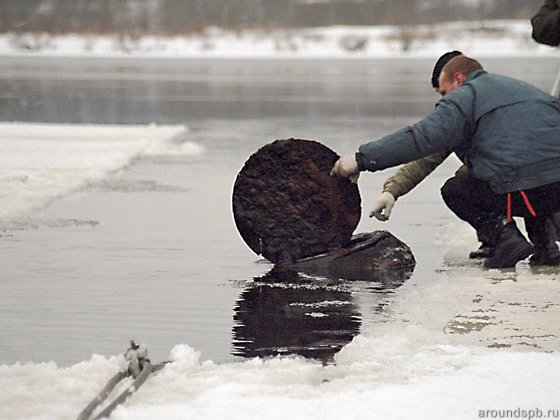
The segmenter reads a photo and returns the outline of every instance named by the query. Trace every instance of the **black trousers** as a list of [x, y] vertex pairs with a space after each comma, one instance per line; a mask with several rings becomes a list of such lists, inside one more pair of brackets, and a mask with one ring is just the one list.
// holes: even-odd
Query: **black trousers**
[[[490, 187], [488, 183], [472, 176], [466, 171], [459, 170], [452, 178], [448, 179], [441, 189], [442, 197], [449, 208], [461, 219], [469, 223], [477, 231], [480, 240], [492, 242], [495, 237], [496, 227], [498, 220], [506, 216], [508, 209], [508, 194], [496, 194]], [[560, 210], [560, 181], [524, 191], [529, 202], [537, 216], [533, 216], [519, 191], [511, 192], [511, 216], [524, 217], [526, 229], [530, 239], [538, 237], [544, 231], [547, 221], [552, 215]]]

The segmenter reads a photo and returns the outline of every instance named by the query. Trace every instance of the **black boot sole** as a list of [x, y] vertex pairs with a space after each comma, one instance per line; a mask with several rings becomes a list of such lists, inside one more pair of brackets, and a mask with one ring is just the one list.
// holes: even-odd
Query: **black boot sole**
[[479, 250], [473, 251], [469, 254], [469, 258], [472, 259], [484, 259], [493, 257], [495, 253], [495, 249], [490, 249], [486, 250]]

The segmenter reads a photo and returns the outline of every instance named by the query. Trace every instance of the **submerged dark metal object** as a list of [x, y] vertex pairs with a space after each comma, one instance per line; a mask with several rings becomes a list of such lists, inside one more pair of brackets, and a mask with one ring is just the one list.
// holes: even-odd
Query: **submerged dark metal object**
[[359, 221], [361, 210], [358, 186], [341, 177], [331, 177], [329, 173], [338, 156], [328, 148], [312, 141], [291, 139], [277, 141], [261, 148], [249, 158], [236, 179], [233, 194], [233, 208], [236, 225], [243, 239], [255, 253], [261, 254], [276, 265], [267, 275], [255, 279], [241, 295], [235, 309], [233, 335], [233, 354], [245, 357], [262, 357], [295, 354], [329, 363], [337, 352], [353, 339], [360, 331], [360, 314], [351, 292], [344, 287], [345, 280], [368, 281], [366, 289], [379, 294], [389, 293], [402, 285], [410, 276], [415, 266], [415, 259], [409, 247], [387, 231], [378, 231], [351, 236]]
[[262, 147], [248, 159], [236, 179], [233, 192], [233, 211], [236, 225], [243, 239], [252, 250], [274, 263], [290, 263], [347, 245], [359, 221], [361, 213], [361, 200], [357, 186], [344, 178], [329, 175], [330, 171], [339, 156], [327, 147], [313, 140], [292, 139], [277, 140]]
[[291, 269], [309, 274], [322, 276], [330, 278], [338, 278], [350, 280], [363, 280], [379, 282], [385, 287], [398, 287], [409, 277], [415, 266], [416, 262], [411, 250], [406, 244], [387, 231], [376, 231], [369, 233], [362, 233], [353, 236], [351, 241], [345, 246], [334, 249], [326, 253], [299, 260], [290, 265]]
[[339, 157], [335, 152], [315, 141], [296, 139], [277, 140], [264, 146], [249, 158], [236, 178], [233, 194], [233, 209], [236, 225], [242, 237], [252, 250], [279, 266], [300, 272], [332, 278], [375, 281], [383, 283], [402, 282], [408, 278], [415, 266], [415, 259], [409, 247], [387, 231], [378, 231], [351, 236], [359, 221], [361, 212], [361, 201], [357, 185], [344, 178], [330, 175], [330, 170]]

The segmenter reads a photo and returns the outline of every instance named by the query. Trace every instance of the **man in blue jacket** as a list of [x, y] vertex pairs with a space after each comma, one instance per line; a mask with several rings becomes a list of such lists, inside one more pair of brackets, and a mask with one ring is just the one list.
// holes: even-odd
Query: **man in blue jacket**
[[[439, 77], [440, 92], [444, 95], [433, 112], [419, 122], [378, 140], [362, 145], [356, 154], [341, 157], [334, 165], [330, 174], [354, 178], [363, 170], [377, 171], [415, 160], [439, 151], [453, 150], [468, 168], [464, 199], [452, 210], [478, 230], [485, 232], [495, 238], [496, 250], [494, 256], [487, 258], [484, 263], [487, 268], [513, 267], [516, 263], [532, 254], [531, 265], [556, 265], [560, 263], [560, 252], [555, 241], [554, 228], [550, 216], [560, 209], [560, 102], [555, 98], [526, 83], [506, 77], [487, 73], [477, 61], [465, 56], [457, 56], [446, 64]], [[475, 208], [482, 203], [495, 210], [495, 220], [477, 220]], [[528, 234], [534, 245], [534, 249], [517, 228], [511, 216], [524, 216]]]
[[[405, 164], [400, 167], [397, 172], [385, 181], [382, 193], [375, 203], [371, 211], [370, 216], [382, 221], [388, 221], [397, 199], [411, 191], [435, 170], [451, 154], [453, 150], [445, 150]], [[453, 177], [449, 178], [441, 188], [442, 198], [454, 211], [461, 219], [466, 220], [488, 218], [492, 220], [496, 220], [495, 209], [486, 209], [484, 205], [474, 209], [470, 207], [468, 217], [463, 217], [460, 211], [464, 210], [464, 206], [456, 206], [457, 200], [461, 201], [464, 197], [464, 188], [468, 188], [468, 170], [464, 164], [455, 173]], [[477, 236], [481, 244], [479, 248], [468, 255], [471, 259], [483, 259], [493, 256], [495, 249], [494, 238], [487, 236], [487, 232], [477, 231]], [[438, 58], [434, 66], [431, 77], [431, 83], [436, 92], [440, 94], [439, 77], [444, 66], [453, 58], [463, 54], [459, 51], [455, 50], [447, 52]]]

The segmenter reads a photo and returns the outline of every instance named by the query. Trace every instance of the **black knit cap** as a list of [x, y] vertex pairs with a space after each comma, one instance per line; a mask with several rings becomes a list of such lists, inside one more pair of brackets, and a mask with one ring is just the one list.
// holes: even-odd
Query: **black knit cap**
[[463, 54], [459, 51], [455, 50], [444, 54], [439, 58], [435, 64], [433, 69], [431, 81], [432, 85], [435, 89], [439, 89], [439, 77], [442, 70], [445, 65], [453, 58]]

